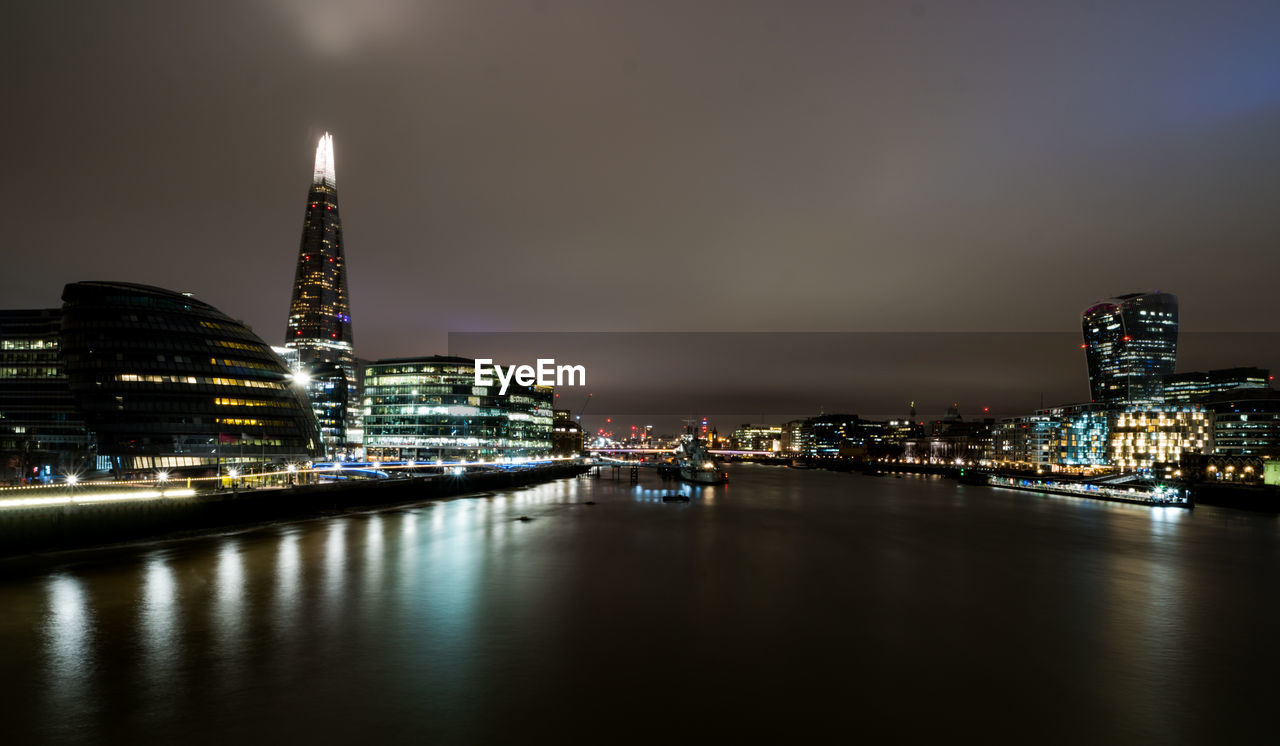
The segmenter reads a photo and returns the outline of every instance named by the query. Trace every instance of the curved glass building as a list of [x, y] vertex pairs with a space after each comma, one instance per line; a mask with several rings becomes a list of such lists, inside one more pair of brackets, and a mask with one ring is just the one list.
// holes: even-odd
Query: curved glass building
[[1089, 375], [1092, 402], [1121, 405], [1144, 405], [1160, 400], [1162, 377], [1174, 373], [1178, 338], [1178, 301], [1174, 295], [1157, 291], [1122, 295], [1100, 301], [1084, 310], [1081, 318]]
[[317, 454], [320, 442], [316, 421], [306, 394], [278, 356], [250, 330], [212, 306], [180, 293], [150, 286], [115, 282], [80, 282], [64, 287], [61, 341], [69, 387], [97, 443], [98, 455], [110, 457], [118, 473], [148, 469], [306, 458]]

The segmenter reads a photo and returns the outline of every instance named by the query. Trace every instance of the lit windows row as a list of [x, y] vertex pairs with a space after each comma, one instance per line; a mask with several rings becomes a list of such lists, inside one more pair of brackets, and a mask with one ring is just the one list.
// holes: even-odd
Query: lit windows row
[[118, 382], [135, 383], [175, 383], [193, 385], [205, 385], [228, 386], [281, 390], [287, 387], [286, 383], [269, 381], [212, 377], [181, 376], [136, 374], [117, 374], [113, 379]]
[[214, 400], [215, 406], [226, 407], [266, 407], [291, 409], [295, 406], [293, 402], [287, 401], [219, 397]]
[[48, 340], [40, 339], [5, 339], [0, 342], [0, 349], [7, 350], [41, 350], [50, 349], [54, 350], [58, 349], [58, 341], [55, 339]]

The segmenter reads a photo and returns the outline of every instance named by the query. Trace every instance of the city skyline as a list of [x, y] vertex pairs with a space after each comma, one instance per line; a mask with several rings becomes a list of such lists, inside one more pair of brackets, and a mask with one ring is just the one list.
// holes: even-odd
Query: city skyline
[[264, 744], [731, 742], [1262, 743], [1274, 741], [1280, 566], [1280, 328], [1273, 281], [1280, 271], [1280, 4], [1245, 0], [894, 2], [890, 0], [235, 0], [202, 4], [125, 0], [109, 4], [22, 3], [6, 10], [0, 34], [8, 116], [0, 118], [0, 206], [0, 663], [7, 743]]
[[[442, 350], [448, 332], [561, 331], [1057, 331], [1075, 327], [1062, 309], [1146, 287], [1172, 288], [1187, 298], [1187, 329], [1202, 331], [1276, 331], [1265, 280], [1274, 270], [1278, 90], [1263, 76], [1278, 10], [1230, 3], [1205, 16], [1198, 3], [960, 9], [853, 6], [790, 15], [778, 4], [576, 7], [554, 2], [498, 9], [440, 3], [432, 13], [382, 1], [367, 13], [339, 8], [300, 17], [295, 9], [147, 9], [148, 23], [124, 25], [105, 10], [85, 8], [55, 33], [47, 9], [32, 6], [17, 17], [5, 55], [22, 74], [13, 93], [22, 113], [1, 124], [9, 177], [1, 187], [10, 220], [3, 293], [8, 307], [49, 307], [66, 282], [110, 277], [194, 292], [275, 341], [296, 233], [296, 192], [316, 137], [329, 130], [342, 142], [353, 304], [363, 323], [361, 355], [372, 359]], [[211, 205], [172, 186], [198, 166], [222, 182], [215, 221], [203, 217]], [[97, 116], [93, 137], [85, 137], [81, 114], [119, 100], [133, 117]], [[1020, 312], [996, 315], [973, 297], [992, 287]], [[75, 40], [90, 29], [122, 51], [106, 56]], [[88, 200], [63, 188], [88, 172], [98, 184]], [[671, 277], [700, 277], [687, 308]], [[180, 48], [169, 40], [191, 23], [208, 31]], [[992, 40], [978, 50], [968, 40], [980, 27]], [[217, 43], [234, 32], [239, 47]]]

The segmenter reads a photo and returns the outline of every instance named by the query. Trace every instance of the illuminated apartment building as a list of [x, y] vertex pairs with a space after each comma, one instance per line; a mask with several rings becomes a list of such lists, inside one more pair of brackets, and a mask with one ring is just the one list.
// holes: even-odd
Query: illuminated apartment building
[[1157, 463], [1170, 464], [1178, 463], [1184, 454], [1213, 454], [1214, 442], [1212, 414], [1197, 406], [1187, 406], [1114, 412], [1111, 416], [1108, 437], [1108, 462], [1123, 471], [1145, 471]]

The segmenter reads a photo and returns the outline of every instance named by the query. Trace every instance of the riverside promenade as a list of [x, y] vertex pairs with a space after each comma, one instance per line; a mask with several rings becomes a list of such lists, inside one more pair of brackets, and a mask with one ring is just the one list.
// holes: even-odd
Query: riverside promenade
[[442, 498], [536, 484], [586, 473], [588, 466], [575, 462], [553, 462], [509, 468], [455, 470], [423, 475], [399, 475], [391, 478], [350, 480], [291, 486], [207, 490], [150, 488], [145, 490], [88, 486], [72, 489], [23, 491], [22, 496], [0, 500], [0, 557], [94, 547], [133, 541], [166, 538], [240, 526], [331, 515], [364, 508], [421, 502]]

